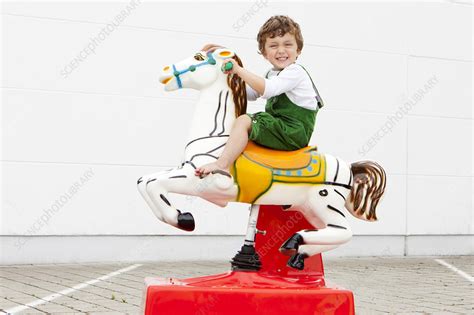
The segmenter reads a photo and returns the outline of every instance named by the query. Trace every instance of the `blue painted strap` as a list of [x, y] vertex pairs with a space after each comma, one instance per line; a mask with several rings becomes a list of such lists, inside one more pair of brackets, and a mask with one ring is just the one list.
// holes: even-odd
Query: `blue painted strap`
[[182, 85], [181, 80], [179, 76], [179, 75], [183, 73], [178, 71], [177, 70], [174, 64], [172, 65], [173, 67], [174, 75], [176, 78], [178, 86], [178, 88], [182, 88]]
[[182, 83], [180, 78], [180, 74], [181, 75], [189, 71], [193, 72], [198, 67], [210, 64], [211, 65], [215, 65], [216, 61], [213, 56], [211, 52], [207, 53], [208, 60], [202, 62], [202, 63], [195, 65], [190, 65], [187, 69], [180, 71], [177, 70], [175, 65], [174, 64], [172, 65], [173, 69], [173, 74], [176, 78], [178, 86], [178, 88], [182, 89]]

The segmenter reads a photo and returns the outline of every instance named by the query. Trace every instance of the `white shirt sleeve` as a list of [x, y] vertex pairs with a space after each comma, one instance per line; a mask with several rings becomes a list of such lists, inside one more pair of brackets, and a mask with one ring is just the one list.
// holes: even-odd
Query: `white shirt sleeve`
[[302, 67], [295, 64], [292, 64], [283, 69], [279, 74], [274, 76], [269, 79], [265, 79], [265, 87], [264, 94], [261, 96], [266, 99], [273, 97], [292, 90], [302, 82], [306, 75]]
[[247, 84], [246, 85], [247, 100], [250, 101], [254, 101], [258, 98], [260, 97], [260, 96], [257, 91], [256, 91]]

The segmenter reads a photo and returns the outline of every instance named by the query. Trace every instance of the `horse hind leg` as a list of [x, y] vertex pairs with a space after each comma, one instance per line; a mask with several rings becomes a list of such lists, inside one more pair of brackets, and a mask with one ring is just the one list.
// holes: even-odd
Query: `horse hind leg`
[[287, 265], [300, 270], [304, 268], [304, 259], [316, 254], [333, 249], [350, 240], [352, 236], [352, 232], [343, 211], [345, 202], [345, 196], [335, 191], [333, 187], [329, 185], [322, 185], [311, 189], [307, 205], [302, 210], [305, 217], [313, 226], [323, 226], [319, 228], [298, 231], [281, 246], [280, 251], [284, 254], [291, 255]]
[[293, 268], [300, 270], [304, 270], [304, 260], [307, 258], [322, 252], [328, 251], [339, 247], [339, 245], [301, 245], [296, 253], [291, 256], [287, 263], [287, 265]]
[[325, 251], [328, 251], [338, 247], [340, 244], [324, 245], [317, 245], [309, 243], [313, 237], [314, 238], [311, 234], [323, 230], [302, 230], [297, 232], [284, 243], [280, 248], [280, 252], [286, 255], [291, 256], [288, 261], [287, 265], [293, 268], [301, 270], [304, 269], [304, 259]]

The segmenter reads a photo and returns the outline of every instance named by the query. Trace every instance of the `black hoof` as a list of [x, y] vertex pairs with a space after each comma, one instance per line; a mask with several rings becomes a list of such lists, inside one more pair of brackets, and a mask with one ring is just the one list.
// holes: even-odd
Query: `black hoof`
[[183, 230], [188, 231], [193, 231], [195, 228], [195, 222], [193, 217], [191, 213], [188, 212], [182, 213], [178, 209], [179, 214], [178, 215], [177, 221], [178, 219], [178, 227]]
[[302, 270], [304, 269], [304, 259], [308, 257], [306, 254], [295, 254], [288, 260], [287, 265], [295, 269]]
[[303, 238], [300, 234], [296, 233], [292, 236], [292, 237], [287, 240], [279, 249], [282, 254], [290, 256], [290, 255], [294, 255], [297, 251], [299, 247], [299, 245], [301, 245], [304, 243]]
[[143, 177], [141, 177], [137, 180], [137, 184], [139, 184], [143, 181]]

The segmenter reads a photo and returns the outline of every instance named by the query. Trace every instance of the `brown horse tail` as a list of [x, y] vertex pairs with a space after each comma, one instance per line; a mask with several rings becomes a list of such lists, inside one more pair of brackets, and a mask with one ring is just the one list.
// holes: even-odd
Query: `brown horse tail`
[[376, 208], [382, 196], [383, 196], [386, 184], [386, 174], [383, 168], [377, 163], [370, 161], [360, 161], [351, 164], [351, 169], [353, 176], [353, 183], [346, 204], [346, 208], [356, 217], [363, 220], [372, 221], [377, 221]]
[[[227, 75], [227, 83], [233, 94], [233, 99], [235, 106], [235, 113], [236, 117], [245, 114], [247, 110], [247, 101], [246, 86], [244, 81], [237, 75]], [[233, 58], [242, 68], [243, 66], [242, 62], [236, 54]]]

